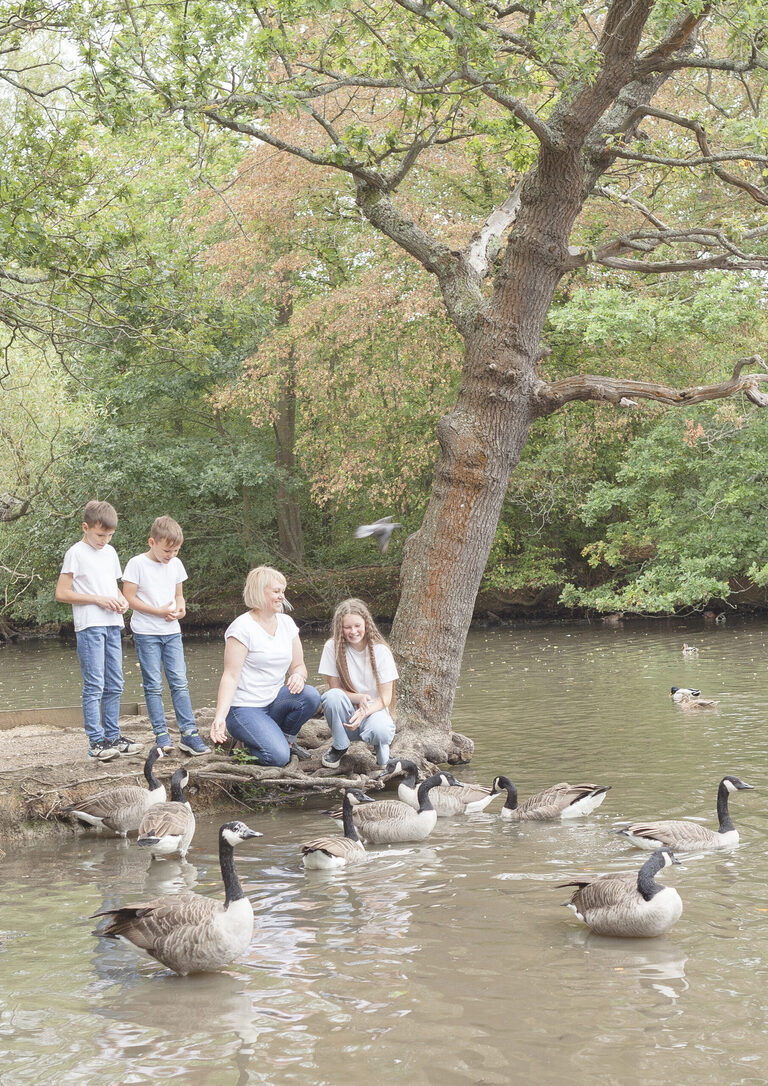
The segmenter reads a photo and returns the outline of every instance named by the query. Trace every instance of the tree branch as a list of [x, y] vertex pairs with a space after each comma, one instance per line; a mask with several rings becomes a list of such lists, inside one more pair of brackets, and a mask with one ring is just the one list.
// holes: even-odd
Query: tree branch
[[520, 203], [522, 184], [518, 184], [505, 202], [492, 211], [481, 228], [473, 237], [464, 251], [468, 265], [476, 272], [480, 279], [485, 279], [500, 247], [500, 236], [510, 227], [515, 220]]
[[759, 365], [768, 370], [765, 361], [758, 355], [739, 360], [730, 379], [718, 383], [679, 389], [648, 382], [618, 379], [590, 374], [580, 375], [549, 383], [540, 382], [536, 395], [539, 415], [547, 416], [569, 402], [595, 400], [618, 405], [623, 398], [632, 399], [642, 398], [678, 407], [730, 397], [740, 392], [745, 394], [750, 401], [760, 407], [768, 407], [768, 393], [761, 391], [759, 386], [768, 382], [768, 372], [741, 374], [746, 365]]

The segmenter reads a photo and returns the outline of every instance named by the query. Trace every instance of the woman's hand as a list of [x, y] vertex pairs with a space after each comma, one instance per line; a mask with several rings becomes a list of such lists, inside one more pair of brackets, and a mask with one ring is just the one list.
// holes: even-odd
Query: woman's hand
[[210, 732], [210, 738], [213, 743], [218, 744], [222, 744], [226, 739], [227, 735], [225, 718], [215, 717], [211, 725]]
[[301, 693], [306, 683], [306, 678], [300, 673], [294, 673], [289, 675], [286, 682], [287, 687], [292, 694], [297, 694]]

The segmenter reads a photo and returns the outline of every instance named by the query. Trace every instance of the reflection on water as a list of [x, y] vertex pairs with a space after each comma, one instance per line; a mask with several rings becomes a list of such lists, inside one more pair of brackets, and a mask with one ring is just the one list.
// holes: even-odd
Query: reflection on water
[[[612, 785], [604, 804], [588, 819], [569, 824], [508, 824], [493, 807], [468, 818], [443, 819], [424, 844], [370, 849], [367, 863], [330, 874], [302, 871], [299, 844], [329, 830], [326, 816], [311, 806], [251, 818], [264, 837], [237, 855], [238, 871], [255, 910], [255, 935], [247, 955], [219, 975], [181, 978], [129, 947], [92, 936], [96, 911], [170, 892], [223, 896], [217, 856], [217, 820], [201, 815], [189, 862], [151, 860], [132, 843], [86, 833], [8, 850], [0, 886], [0, 1084], [154, 1082], [175, 1079], [193, 1085], [380, 1082], [456, 1086], [590, 1082], [595, 1084], [761, 1082], [768, 1049], [764, 976], [768, 945], [766, 786], [766, 625], [695, 631], [650, 625], [620, 630], [545, 626], [529, 630], [473, 631], [464, 663], [453, 726], [476, 739], [476, 756], [463, 775], [486, 785], [499, 772], [515, 780], [522, 798], [558, 780], [591, 780]], [[682, 894], [684, 914], [672, 931], [655, 940], [604, 939], [589, 933], [563, 905], [570, 893], [556, 885], [580, 871], [637, 870], [646, 856], [611, 831], [622, 822], [640, 818], [693, 817], [715, 827], [716, 783], [731, 771], [757, 787], [730, 800], [743, 843], [731, 853], [691, 856], [659, 876]], [[14, 646], [0, 653], [3, 691], [37, 688], [42, 660], [50, 703], [76, 702], [80, 692], [67, 647], [52, 645], [39, 654]], [[220, 665], [219, 644], [188, 643], [196, 704], [211, 704]], [[669, 702], [670, 685], [695, 686], [721, 702], [716, 713], [684, 714]], [[307, 645], [311, 669], [319, 657], [320, 639]], [[694, 657], [682, 656], [683, 640], [700, 648]]]

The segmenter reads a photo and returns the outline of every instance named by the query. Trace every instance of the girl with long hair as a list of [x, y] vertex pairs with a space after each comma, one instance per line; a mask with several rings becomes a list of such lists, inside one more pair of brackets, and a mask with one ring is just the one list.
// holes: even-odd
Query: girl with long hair
[[318, 670], [329, 689], [322, 695], [323, 711], [331, 730], [332, 745], [322, 758], [322, 765], [337, 769], [352, 740], [359, 740], [373, 745], [378, 765], [385, 766], [389, 759], [389, 748], [395, 734], [393, 715], [395, 681], [398, 675], [393, 655], [362, 600], [352, 598], [344, 601], [336, 608], [332, 623], [332, 637], [325, 642]]

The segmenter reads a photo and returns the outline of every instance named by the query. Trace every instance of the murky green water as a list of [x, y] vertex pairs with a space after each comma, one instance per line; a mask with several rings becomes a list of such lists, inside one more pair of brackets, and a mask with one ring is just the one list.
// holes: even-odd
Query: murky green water
[[[765, 682], [768, 624], [694, 630], [662, 625], [624, 628], [552, 627], [472, 633], [465, 659], [453, 726], [476, 739], [476, 756], [462, 776], [487, 783], [499, 771], [516, 780], [522, 796], [560, 779], [588, 779], [613, 786], [597, 814], [574, 825], [509, 825], [490, 810], [467, 819], [443, 820], [423, 845], [371, 849], [367, 865], [333, 875], [305, 875], [297, 862], [299, 843], [329, 829], [317, 808], [245, 817], [264, 837], [239, 849], [238, 868], [257, 915], [250, 953], [223, 974], [180, 979], [125, 947], [92, 937], [88, 914], [113, 905], [185, 888], [220, 894], [214, 820], [200, 820], [187, 865], [149, 860], [130, 843], [86, 834], [10, 852], [0, 866], [0, 1084], [182, 1082], [190, 1084], [452, 1084], [666, 1083], [763, 1083], [768, 1052], [768, 825], [768, 689]], [[651, 941], [592, 937], [562, 905], [569, 893], [555, 886], [575, 872], [636, 869], [645, 857], [609, 831], [620, 819], [693, 816], [713, 825], [717, 782], [732, 771], [757, 787], [730, 802], [743, 842], [733, 853], [689, 858], [660, 877], [679, 889], [684, 915], [667, 935]], [[45, 704], [76, 704], [80, 688], [73, 648], [15, 645], [0, 654], [3, 707]], [[217, 642], [187, 643], [195, 705], [212, 704], [222, 652]], [[694, 685], [721, 701], [717, 712], [683, 713], [667, 697], [671, 684]], [[320, 640], [307, 644], [311, 668], [319, 658]], [[699, 656], [683, 658], [683, 640], [697, 644]]]

